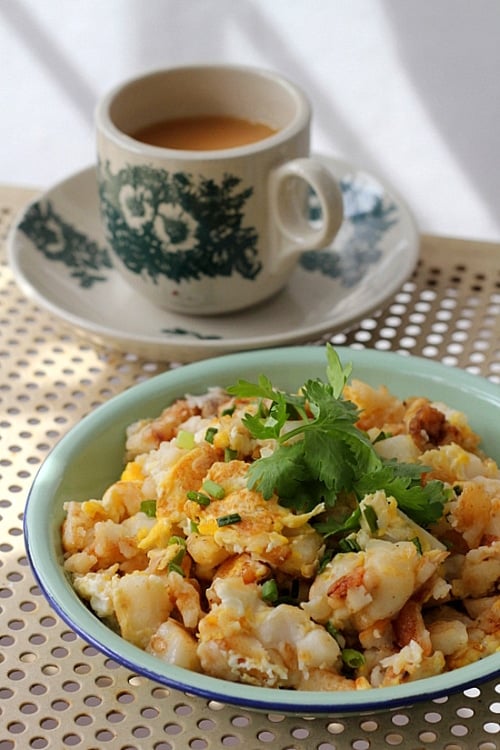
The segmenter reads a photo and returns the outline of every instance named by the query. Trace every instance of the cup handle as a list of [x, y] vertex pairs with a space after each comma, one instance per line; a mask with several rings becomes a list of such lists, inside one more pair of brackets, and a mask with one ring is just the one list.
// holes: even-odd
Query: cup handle
[[[278, 230], [285, 238], [287, 242], [281, 242], [281, 255], [296, 255], [305, 249], [317, 249], [328, 246], [332, 242], [342, 223], [343, 217], [343, 202], [341, 190], [331, 171], [318, 159], [304, 157], [285, 162], [271, 173], [270, 186], [271, 216]], [[321, 207], [321, 224], [313, 227], [307, 216], [307, 187], [314, 191]]]

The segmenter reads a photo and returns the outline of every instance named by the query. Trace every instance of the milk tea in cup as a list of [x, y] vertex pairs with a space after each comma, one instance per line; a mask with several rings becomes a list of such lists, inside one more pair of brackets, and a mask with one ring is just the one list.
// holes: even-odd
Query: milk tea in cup
[[[222, 314], [245, 309], [269, 299], [286, 285], [303, 251], [329, 246], [342, 223], [343, 209], [341, 191], [329, 169], [309, 154], [311, 108], [303, 91], [277, 73], [246, 67], [227, 65], [197, 65], [156, 71], [119, 85], [99, 102], [96, 115], [100, 209], [114, 266], [137, 292], [161, 308], [185, 314], [200, 315]], [[310, 224], [307, 201], [312, 190], [321, 208], [321, 223]]]

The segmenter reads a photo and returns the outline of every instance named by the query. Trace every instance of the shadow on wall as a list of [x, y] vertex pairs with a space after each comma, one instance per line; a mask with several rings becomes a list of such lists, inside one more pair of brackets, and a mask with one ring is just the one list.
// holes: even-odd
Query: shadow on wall
[[[500, 170], [491, 170], [491, 159], [500, 154], [499, 99], [493, 72], [500, 70], [500, 36], [493, 31], [485, 36], [485, 30], [500, 29], [500, 4], [495, 0], [484, 0], [479, 4], [463, 0], [443, 0], [439, 3], [422, 3], [417, 0], [378, 0], [393, 38], [392, 42], [413, 93], [460, 169], [491, 212], [494, 221], [498, 221], [498, 210], [491, 198], [500, 194]], [[192, 62], [194, 45], [185, 43], [187, 38], [196, 39], [200, 28], [205, 29], [203, 59], [217, 62], [230, 46], [228, 40], [237, 33], [266, 65], [282, 72], [303, 87], [313, 102], [316, 126], [326, 133], [332, 133], [332, 149], [339, 154], [355, 154], [358, 163], [369, 166], [385, 177], [385, 164], [356, 134], [335, 100], [335, 91], [322, 85], [302, 63], [293, 46], [280, 30], [253, 0], [220, 0], [216, 2], [182, 3], [161, 0], [149, 0], [137, 14], [136, 60], [156, 58], [159, 65], [164, 64], [166, 53], [170, 62]], [[151, 28], [163, 30], [152, 39], [147, 35]]]
[[[182, 3], [177, 0], [151, 0], [140, 2], [121, 0], [120, 13], [129, 13], [134, 34], [133, 46], [123, 64], [123, 76], [134, 75], [151, 68], [197, 61], [222, 61], [231, 45], [227, 42], [237, 32], [255, 52], [255, 56], [265, 60], [264, 66], [282, 72], [303, 87], [314, 104], [316, 120], [326, 132], [335, 133], [335, 150], [344, 153], [357, 153], [360, 163], [369, 163], [373, 160], [336, 107], [332, 91], [323, 89], [300, 61], [293, 46], [286, 42], [282, 33], [252, 0], [208, 0]], [[84, 72], [58, 42], [57, 35], [50, 35], [23, 0], [10, 3], [0, 3], [0, 18], [36, 59], [36, 63], [47, 72], [47, 76], [61, 91], [71, 107], [78, 112], [87, 125], [93, 127], [94, 109], [100, 92], [94, 91], [85, 79]], [[98, 50], [92, 49], [92, 40], [83, 37], [82, 42], [88, 46], [89, 54], [97, 54], [106, 37], [101, 30], [95, 41]], [[199, 54], [196, 43], [200, 36], [203, 29], [203, 54]], [[96, 6], [96, 24], [100, 17]], [[115, 82], [108, 81], [107, 88]]]
[[464, 0], [443, 0], [439, 3], [401, 2], [383, 0], [388, 23], [392, 25], [395, 47], [399, 52], [399, 59], [416, 96], [462, 171], [489, 210], [493, 220], [498, 222], [500, 218], [499, 205], [491, 200], [500, 195], [500, 169], [492, 170], [491, 163], [500, 159], [500, 100], [497, 75], [500, 70], [500, 4], [495, 0], [482, 0], [479, 4]]
[[[261, 3], [250, 0], [146, 0], [110, 0], [106, 3], [64, 4], [66, 11], [75, 13], [77, 22], [79, 13], [87, 20], [94, 13], [99, 32], [93, 41], [89, 33], [82, 39], [89, 56], [103, 54], [103, 74], [98, 83], [89, 84], [86, 71], [41, 21], [43, 11], [34, 14], [26, 0], [0, 3], [0, 19], [27, 50], [92, 133], [94, 108], [100, 92], [96, 87], [113, 85], [103, 52], [106, 43], [124, 28], [118, 25], [108, 28], [114, 6], [121, 17], [126, 16], [131, 42], [125, 57], [117, 62], [120, 76], [134, 75], [144, 69], [195, 61], [223, 61], [241, 38], [241, 50], [236, 46], [235, 58], [240, 61], [249, 58], [286, 74], [306, 90], [314, 105], [316, 127], [331, 135], [331, 149], [338, 154], [352, 154], [359, 163], [387, 178], [383, 155], [374, 152], [352, 127], [333, 88], [320, 80], [294, 46], [294, 29], [285, 23], [286, 35], [275, 16], [265, 12]], [[369, 0], [392, 34], [391, 47], [397, 54], [409, 86], [450, 155], [497, 222], [499, 213], [495, 201], [500, 192], [500, 169], [491, 168], [500, 154], [500, 102], [496, 74], [500, 69], [500, 3], [496, 0], [481, 0], [480, 4], [465, 0], [442, 0], [438, 3], [422, 3], [417, 0]], [[295, 0], [295, 23], [310, 18], [309, 34], [317, 22], [318, 0], [314, 4], [316, 11], [308, 16], [310, 5], [306, 0]], [[336, 61], [334, 49], [323, 64], [331, 66]], [[419, 137], [412, 131], [407, 134], [408, 139]]]
[[[334, 133], [333, 140], [336, 152], [345, 154], [356, 153], [359, 164], [369, 164], [374, 162], [373, 155], [357, 137], [335, 104], [335, 95], [331, 89], [325, 90], [300, 60], [295, 49], [285, 38], [279, 27], [274, 25], [270, 17], [264, 14], [258, 4], [250, 0], [225, 0], [180, 3], [176, 0], [149, 0], [142, 5], [136, 19], [137, 34], [135, 56], [138, 61], [155, 59], [158, 66], [165, 65], [166, 56], [169, 64], [183, 64], [195, 61], [218, 62], [223, 59], [224, 53], [231, 45], [229, 40], [237, 34], [245, 40], [249, 49], [253, 49], [255, 58], [264, 60], [265, 67], [281, 73], [302, 87], [314, 104], [315, 122], [326, 132]], [[207, 30], [203, 40], [203, 57], [193, 57], [194, 47], [185, 40], [199, 38], [200, 29]], [[153, 38], [147, 37], [152, 28], [162, 30]]]
[[63, 92], [66, 98], [88, 124], [93, 126], [93, 115], [96, 98], [96, 94], [86, 82], [80, 70], [74, 64], [72, 60], [58, 44], [55, 37], [49, 35], [21, 0], [10, 3], [0, 3], [0, 16], [4, 22], [10, 26], [12, 31], [36, 58], [37, 64], [47, 71], [48, 76]]

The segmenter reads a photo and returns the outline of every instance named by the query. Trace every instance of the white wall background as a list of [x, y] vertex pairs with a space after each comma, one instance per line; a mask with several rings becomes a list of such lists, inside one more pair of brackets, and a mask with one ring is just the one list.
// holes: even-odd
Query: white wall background
[[0, 0], [0, 182], [45, 188], [94, 161], [93, 111], [98, 97], [124, 78], [154, 68], [202, 61], [252, 64], [274, 69], [291, 77], [307, 91], [314, 105], [313, 149], [349, 160], [389, 182], [407, 200], [423, 232], [500, 241], [500, 0]]

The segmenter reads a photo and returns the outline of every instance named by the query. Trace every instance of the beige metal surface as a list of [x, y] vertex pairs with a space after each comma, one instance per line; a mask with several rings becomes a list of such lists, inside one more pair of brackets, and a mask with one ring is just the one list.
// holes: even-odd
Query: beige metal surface
[[[493, 750], [500, 747], [500, 685], [492, 682], [448, 698], [421, 703], [409, 709], [338, 720], [288, 718], [242, 711], [161, 687], [118, 666], [83, 642], [52, 612], [33, 579], [25, 554], [22, 532], [23, 506], [33, 477], [48, 451], [83, 415], [126, 388], [169, 368], [168, 364], [141, 360], [129, 352], [97, 351], [27, 300], [16, 286], [2, 252], [0, 276], [0, 750], [58, 748], [140, 750], [200, 750], [222, 748], [300, 750], [383, 750], [388, 748], [456, 750]], [[420, 262], [414, 275], [382, 310], [332, 338], [333, 343], [405, 352], [443, 361], [482, 375], [500, 384], [500, 246], [454, 240], [424, 237]], [[29, 191], [0, 188], [0, 243], [14, 217], [31, 195]]]

